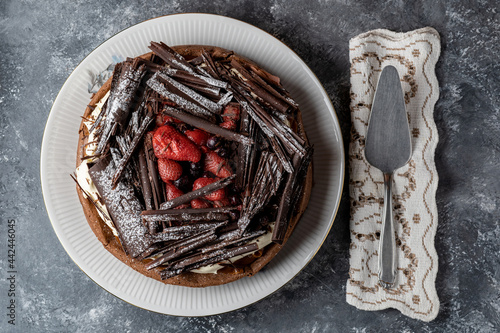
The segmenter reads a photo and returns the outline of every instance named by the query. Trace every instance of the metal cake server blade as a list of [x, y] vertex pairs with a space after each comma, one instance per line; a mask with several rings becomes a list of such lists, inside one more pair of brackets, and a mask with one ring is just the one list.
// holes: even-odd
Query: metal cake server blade
[[378, 82], [372, 107], [365, 144], [365, 157], [370, 164], [384, 172], [384, 205], [379, 252], [379, 284], [386, 289], [394, 286], [396, 273], [396, 251], [395, 236], [392, 207], [392, 188], [393, 172], [407, 163], [411, 157], [412, 151], [409, 127], [401, 83], [397, 70], [394, 66], [387, 66], [383, 68]]

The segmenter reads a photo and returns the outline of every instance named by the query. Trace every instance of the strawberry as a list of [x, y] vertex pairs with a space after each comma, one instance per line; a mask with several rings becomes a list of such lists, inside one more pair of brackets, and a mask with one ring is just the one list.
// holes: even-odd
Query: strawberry
[[223, 111], [222, 118], [223, 116], [224, 121], [218, 125], [229, 130], [235, 130], [237, 127], [237, 123], [240, 118], [240, 112], [241, 112], [239, 104], [233, 103], [227, 105]]
[[222, 199], [213, 202], [215, 208], [216, 207], [224, 207], [231, 206], [229, 199], [225, 198], [220, 198]]
[[188, 130], [183, 133], [188, 137], [188, 138], [199, 146], [203, 146], [206, 145], [207, 141], [210, 136], [210, 134], [202, 130], [198, 129], [193, 129], [195, 130]]
[[229, 120], [227, 120], [219, 124], [220, 127], [230, 130], [236, 130], [237, 125], [235, 121]]
[[180, 178], [183, 172], [182, 166], [178, 163], [172, 160], [164, 158], [159, 158], [158, 161], [158, 172], [161, 178], [164, 182], [168, 182], [170, 180], [176, 180]]
[[[179, 190], [176, 186], [169, 182], [166, 183], [166, 188], [167, 200], [172, 200], [184, 194], [181, 190]], [[186, 208], [189, 206], [185, 204], [184, 204], [174, 208], [177, 209], [181, 209]]]
[[177, 119], [170, 116], [159, 113], [156, 117], [156, 124], [157, 126], [161, 126], [170, 123], [181, 123], [181, 121]]
[[209, 171], [218, 177], [222, 177], [223, 178], [231, 176], [232, 171], [226, 160], [218, 155], [216, 152], [211, 151], [207, 151], [205, 155], [204, 166], [205, 171]]
[[191, 207], [197, 209], [206, 208], [210, 208], [210, 204], [204, 200], [200, 199], [201, 198], [196, 198], [191, 201]]
[[197, 146], [183, 134], [179, 132], [173, 127], [169, 125], [164, 125], [155, 129], [153, 136], [153, 146], [154, 152], [157, 158], [166, 158], [178, 161], [183, 161], [198, 162], [201, 158], [201, 152]]
[[[211, 201], [219, 201], [226, 198], [226, 194], [225, 187], [221, 189], [217, 190], [208, 194], [204, 196], [207, 199]], [[219, 179], [213, 178], [203, 177], [195, 180], [193, 184], [193, 191], [206, 186], [218, 180]]]

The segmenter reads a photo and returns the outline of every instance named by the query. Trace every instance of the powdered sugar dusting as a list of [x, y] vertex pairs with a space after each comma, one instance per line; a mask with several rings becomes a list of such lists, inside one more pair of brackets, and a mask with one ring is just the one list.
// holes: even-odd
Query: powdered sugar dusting
[[96, 170], [93, 167], [90, 171], [91, 176], [99, 190], [101, 196], [104, 200], [118, 230], [120, 240], [126, 252], [135, 258], [151, 246], [151, 242], [148, 238], [143, 236], [148, 233], [140, 217], [142, 207], [131, 186], [127, 185], [124, 181], [121, 181], [113, 188], [112, 180], [115, 169], [113, 161], [111, 162], [102, 170]]

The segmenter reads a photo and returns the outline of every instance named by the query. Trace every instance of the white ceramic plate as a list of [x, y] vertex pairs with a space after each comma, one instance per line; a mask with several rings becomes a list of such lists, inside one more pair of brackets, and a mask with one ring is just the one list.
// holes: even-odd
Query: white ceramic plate
[[[93, 280], [110, 293], [136, 306], [160, 313], [184, 316], [202, 316], [228, 312], [251, 304], [271, 294], [288, 282], [312, 259], [328, 235], [338, 208], [344, 179], [344, 153], [339, 123], [329, 98], [317, 78], [300, 58], [284, 44], [269, 34], [247, 23], [221, 16], [202, 14], [178, 14], [149, 20], [122, 31], [99, 46], [82, 61], [69, 77], [55, 100], [46, 125], [41, 152], [41, 181], [46, 207], [55, 232], [66, 251], [78, 266]], [[98, 73], [106, 69], [114, 57], [123, 58], [136, 56], [148, 52], [149, 41], [162, 41], [169, 45], [194, 44], [214, 45], [232, 50], [257, 62], [264, 68], [280, 77], [284, 85], [299, 104], [303, 114], [305, 127], [310, 140], [315, 145], [314, 166], [315, 183], [308, 209], [285, 247], [271, 262], [265, 270], [250, 278], [245, 278], [226, 285], [200, 289], [166, 285], [137, 273], [107, 252], [94, 235], [87, 223], [75, 189], [75, 185], [69, 174], [74, 171], [79, 127], [82, 115], [89, 100], [88, 85], [92, 73]]]

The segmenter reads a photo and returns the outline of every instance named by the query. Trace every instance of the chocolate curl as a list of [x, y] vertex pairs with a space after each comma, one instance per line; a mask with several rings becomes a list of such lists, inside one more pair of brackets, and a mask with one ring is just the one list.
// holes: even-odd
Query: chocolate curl
[[297, 170], [297, 172], [288, 175], [287, 181], [281, 198], [274, 230], [273, 229], [272, 242], [282, 245], [287, 231], [290, 219], [290, 215], [297, 200], [301, 192], [299, 192], [302, 187], [303, 180], [307, 173], [308, 168], [312, 158], [313, 149], [312, 147], [308, 147], [307, 153], [304, 158], [301, 158], [297, 155], [294, 156], [294, 165]]
[[157, 159], [154, 153], [152, 142], [152, 133], [148, 132], [145, 136], [144, 143], [144, 149], [147, 166], [149, 183], [150, 181], [153, 200], [153, 209], [158, 209], [160, 205], [164, 200], [163, 189], [163, 183], [159, 181], [158, 176], [157, 163]]
[[149, 47], [153, 52], [169, 65], [174, 68], [183, 70], [193, 74], [195, 74], [195, 70], [193, 66], [188, 62], [179, 54], [162, 42], [158, 43], [152, 41]]
[[170, 77], [162, 72], [158, 72], [157, 75], [158, 75], [157, 80], [163, 83], [172, 91], [176, 90], [182, 94], [177, 94], [183, 97], [187, 100], [197, 104], [213, 113], [218, 114], [222, 113], [222, 107], [216, 103], [205, 97]]
[[[108, 143], [111, 135], [116, 134], [117, 130], [125, 128], [125, 123], [132, 107], [134, 103], [135, 95], [146, 72], [145, 64], [138, 67], [140, 60], [135, 60], [131, 62], [126, 62], [121, 66], [117, 67], [121, 70], [119, 76], [118, 83], [111, 87], [110, 94], [108, 101], [108, 105], [106, 109], [106, 121], [101, 134], [99, 143], [96, 149], [96, 154], [101, 154]], [[116, 78], [114, 74], [113, 79]]]
[[151, 210], [155, 209], [153, 202], [152, 185], [148, 173], [148, 167], [145, 154], [143, 146], [141, 147], [138, 154], [139, 168], [142, 187], [142, 191], [145, 204], [147, 210]]
[[[237, 243], [251, 240], [260, 236], [266, 233], [268, 231], [264, 230], [260, 230], [258, 231], [246, 234], [241, 237], [237, 238], [238, 239], [229, 238], [223, 241], [201, 248], [200, 250], [202, 253], [206, 253], [236, 244]], [[220, 236], [219, 239], [221, 238]]]
[[161, 70], [165, 74], [173, 78], [201, 86], [222, 88], [227, 89], [228, 83], [224, 81], [220, 80], [214, 78], [191, 73], [185, 71], [172, 68], [165, 68]]
[[[154, 244], [162, 244], [154, 254], [157, 256], [163, 254], [181, 246], [182, 244], [189, 243], [195, 239], [195, 238], [198, 239], [202, 233], [205, 233], [210, 234], [211, 229], [207, 232], [206, 230], [202, 232], [192, 235], [184, 237], [180, 239], [167, 241], [168, 242], [159, 242]], [[159, 236], [163, 236], [165, 234], [156, 234]]]
[[285, 90], [281, 84], [279, 77], [276, 76], [269, 73], [261, 68], [259, 68], [252, 64], [249, 65], [250, 69], [250, 72], [261, 78], [265, 81], [271, 86], [276, 88], [280, 93], [288, 102], [291, 105], [296, 109], [298, 108], [298, 104], [290, 97], [288, 92]]
[[215, 88], [203, 86], [195, 84], [188, 82], [179, 81], [188, 87], [200, 93], [201, 93], [208, 98], [217, 102], [218, 105], [222, 105], [217, 101], [221, 99], [221, 93], [220, 88]]
[[251, 185], [250, 196], [246, 196], [245, 199], [252, 198], [243, 201], [243, 207], [241, 217], [238, 222], [238, 226], [241, 235], [245, 231], [252, 218], [267, 204], [272, 196], [275, 195], [281, 185], [283, 171], [282, 166], [275, 154], [265, 151], [261, 155], [256, 173], [256, 176]]
[[201, 56], [206, 66], [206, 69], [209, 74], [213, 77], [217, 79], [220, 79], [220, 77], [216, 69], [216, 66], [211, 55], [204, 49], [203, 48]]
[[148, 107], [148, 112], [142, 122], [136, 133], [133, 138], [129, 146], [128, 146], [122, 159], [118, 165], [112, 180], [114, 186], [121, 176], [130, 158], [137, 147], [139, 143], [149, 126], [152, 122], [154, 118], [153, 113], [150, 107]]
[[168, 84], [168, 90], [163, 83], [159, 81], [158, 73], [156, 73], [146, 83], [150, 88], [154, 90], [162, 96], [172, 101], [176, 104], [183, 109], [196, 116], [212, 122], [216, 121], [215, 115], [210, 111], [196, 103], [194, 103], [185, 98], [189, 96], [187, 96], [173, 86]]
[[222, 249], [211, 252], [198, 255], [179, 261], [170, 267], [165, 270], [161, 271], [161, 278], [165, 279], [181, 274], [182, 272], [192, 270], [200, 267], [209, 265], [217, 263], [231, 258], [237, 256], [241, 255], [258, 250], [258, 246], [255, 242], [251, 244], [245, 245], [237, 247], [230, 249]]
[[233, 67], [232, 71], [235, 71], [244, 78], [241, 80], [260, 100], [269, 106], [283, 113], [287, 113], [290, 107], [288, 103], [281, 98], [278, 98], [265, 89], [265, 85], [264, 87], [255, 80], [252, 76], [239, 62], [232, 58], [230, 65]]
[[187, 242], [181, 244], [177, 247], [170, 251], [164, 254], [147, 265], [146, 264], [146, 269], [149, 270], [154, 268], [168, 261], [176, 258], [195, 249], [204, 245], [216, 239], [218, 237], [214, 234], [214, 230], [210, 231], [202, 234]]
[[238, 85], [234, 86], [240, 94], [244, 97], [251, 107], [249, 113], [254, 119], [259, 118], [258, 124], [269, 137], [276, 135], [288, 152], [299, 153], [302, 157], [305, 153], [305, 149], [293, 136], [289, 135], [288, 131], [284, 130], [284, 125], [269, 114], [245, 91]]
[[237, 209], [236, 207], [221, 207], [219, 208], [212, 208], [192, 209], [194, 208], [180, 209], [154, 210], [150, 211], [142, 211], [141, 215], [144, 221], [148, 222], [153, 221], [224, 221], [229, 219], [228, 213]]
[[224, 188], [233, 182], [235, 175], [231, 175], [231, 176], [218, 180], [199, 189], [194, 191], [189, 192], [173, 199], [165, 202], [160, 205], [160, 209], [171, 209], [188, 202], [199, 197], [204, 196], [219, 189]]
[[170, 107], [165, 107], [162, 112], [166, 114], [182, 121], [188, 124], [206, 131], [207, 132], [218, 135], [226, 139], [231, 141], [235, 141], [243, 144], [250, 145], [254, 142], [249, 138], [243, 135], [226, 129], [199, 118], [177, 109]]

